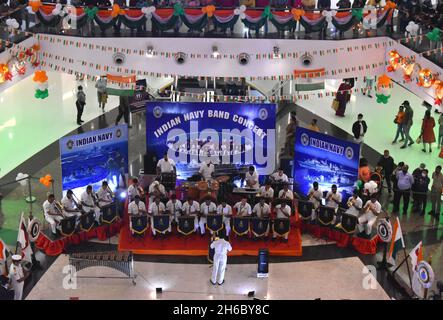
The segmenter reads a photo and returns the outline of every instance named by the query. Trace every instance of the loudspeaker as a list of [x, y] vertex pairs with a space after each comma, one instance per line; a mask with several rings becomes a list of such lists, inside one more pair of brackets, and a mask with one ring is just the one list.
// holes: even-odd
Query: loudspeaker
[[144, 156], [144, 173], [147, 174], [156, 174], [156, 168], [158, 160], [156, 156], [153, 152], [147, 152]]
[[258, 266], [257, 277], [267, 277], [268, 275], [269, 267], [268, 269], [269, 263], [269, 250], [265, 248], [261, 248], [263, 249], [259, 249], [258, 260]]

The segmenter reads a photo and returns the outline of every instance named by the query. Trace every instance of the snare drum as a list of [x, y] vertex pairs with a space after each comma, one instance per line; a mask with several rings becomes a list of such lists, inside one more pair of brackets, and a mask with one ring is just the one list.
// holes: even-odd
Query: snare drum
[[207, 181], [199, 181], [197, 184], [197, 189], [200, 191], [207, 191], [209, 187]]

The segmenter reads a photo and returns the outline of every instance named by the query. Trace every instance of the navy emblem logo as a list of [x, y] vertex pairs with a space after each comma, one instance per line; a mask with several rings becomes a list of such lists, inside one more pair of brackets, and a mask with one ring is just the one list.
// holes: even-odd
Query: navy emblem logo
[[265, 108], [261, 108], [259, 111], [259, 118], [262, 120], [264, 120], [268, 118], [268, 112]]
[[73, 140], [69, 140], [66, 144], [66, 145], [68, 149], [72, 149], [74, 145], [74, 144]]
[[162, 116], [162, 108], [160, 106], [156, 106], [153, 110], [153, 113], [154, 117], [159, 118]]
[[303, 146], [307, 146], [309, 143], [309, 136], [305, 133], [304, 132], [301, 136], [301, 142]]
[[118, 129], [117, 128], [116, 133], [117, 138], [120, 138], [122, 134], [122, 133], [121, 129]]
[[345, 151], [345, 155], [347, 159], [352, 159], [354, 156], [354, 152], [352, 148], [353, 147], [347, 147]]

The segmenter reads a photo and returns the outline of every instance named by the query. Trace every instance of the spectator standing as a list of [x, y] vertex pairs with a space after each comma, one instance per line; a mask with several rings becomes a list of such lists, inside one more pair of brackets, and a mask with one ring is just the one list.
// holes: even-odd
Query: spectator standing
[[401, 171], [396, 172], [397, 184], [397, 189], [394, 189], [394, 204], [393, 213], [398, 214], [399, 212], [399, 207], [401, 198], [403, 197], [403, 214], [406, 214], [409, 206], [410, 195], [412, 186], [413, 182], [414, 184], [414, 179], [412, 175], [408, 171], [409, 168], [408, 165], [404, 165]]
[[117, 126], [122, 117], [124, 117], [124, 120], [127, 125], [128, 123], [128, 128], [132, 128], [131, 127], [129, 123], [129, 116], [130, 112], [129, 107], [129, 97], [127, 96], [120, 96], [120, 100], [119, 107], [118, 106], [119, 113], [116, 119], [115, 124]]
[[438, 148], [439, 150], [442, 146], [443, 148], [443, 113], [441, 113], [439, 117], [438, 124], [439, 124], [438, 139]]
[[439, 219], [441, 208], [441, 199], [443, 187], [443, 175], [441, 171], [443, 169], [442, 168], [439, 164], [432, 175], [431, 197], [431, 203], [432, 207], [431, 212], [428, 213], [433, 216], [437, 219]]
[[415, 143], [414, 142], [410, 136], [410, 130], [413, 124], [413, 111], [408, 101], [404, 101], [403, 104], [405, 111], [403, 126], [403, 130], [405, 137], [405, 141], [402, 147], [400, 148], [402, 149], [407, 148], [405, 147], [410, 146]]
[[99, 108], [102, 108], [103, 113], [105, 110], [105, 106], [107, 102], [107, 90], [106, 92], [107, 85], [107, 81], [106, 76], [101, 76], [97, 81], [95, 85], [95, 88], [97, 88], [97, 95], [99, 106]]
[[426, 208], [427, 202], [427, 196], [430, 180], [428, 176], [428, 171], [427, 169], [423, 169], [420, 174], [419, 176], [415, 177], [414, 178], [416, 186], [416, 198], [413, 209], [413, 212], [420, 212], [420, 216], [424, 216]]
[[423, 144], [423, 148], [422, 151], [426, 153], [426, 144], [430, 145], [429, 146], [429, 151], [431, 154], [432, 150], [432, 145], [435, 141], [434, 126], [435, 128], [435, 121], [431, 114], [430, 110], [425, 111], [425, 116], [422, 122], [421, 135], [422, 140]]
[[363, 142], [364, 137], [367, 131], [367, 125], [365, 121], [363, 119], [363, 114], [358, 114], [358, 118], [356, 122], [355, 121], [352, 127], [352, 131], [354, 136], [355, 141], [359, 143]]
[[404, 141], [405, 137], [404, 139], [403, 125], [405, 118], [404, 106], [402, 104], [399, 108], [399, 110], [394, 120], [394, 123], [397, 124], [397, 129], [395, 137], [392, 143], [393, 144], [395, 144], [396, 143], [399, 136], [401, 135], [401, 139], [399, 140], [400, 142]]
[[[393, 159], [390, 155], [388, 150], [384, 150], [384, 154], [380, 158], [377, 164], [377, 165], [382, 167], [383, 169], [383, 177], [386, 181], [388, 189], [389, 194], [393, 193], [392, 192], [391, 181], [391, 177], [395, 168], [394, 160]], [[383, 182], [384, 181], [381, 181], [381, 186]]]
[[84, 121], [81, 119], [84, 109], [85, 104], [86, 106], [86, 96], [83, 90], [83, 88], [82, 86], [78, 86], [78, 91], [76, 96], [77, 96], [76, 102], [77, 112], [77, 124], [81, 126]]

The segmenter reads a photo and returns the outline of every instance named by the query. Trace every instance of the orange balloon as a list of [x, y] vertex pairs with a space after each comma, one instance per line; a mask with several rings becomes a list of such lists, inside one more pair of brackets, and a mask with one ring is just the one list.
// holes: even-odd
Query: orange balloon
[[389, 86], [391, 83], [391, 79], [385, 74], [384, 74], [378, 78], [378, 82], [377, 85], [383, 87], [389, 87]]
[[214, 5], [207, 5], [209, 6], [202, 7], [202, 12], [207, 14], [208, 17], [212, 17], [213, 16], [216, 9]]
[[421, 69], [419, 72], [417, 83], [420, 86], [427, 88], [431, 87], [434, 83], [436, 79], [436, 75], [429, 69], [428, 69], [424, 68], [426, 69]]
[[294, 18], [294, 20], [299, 21], [301, 17], [305, 15], [305, 11], [303, 9], [299, 9], [293, 8], [291, 11], [292, 14]]

